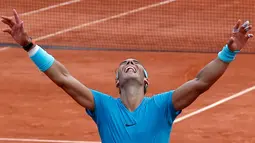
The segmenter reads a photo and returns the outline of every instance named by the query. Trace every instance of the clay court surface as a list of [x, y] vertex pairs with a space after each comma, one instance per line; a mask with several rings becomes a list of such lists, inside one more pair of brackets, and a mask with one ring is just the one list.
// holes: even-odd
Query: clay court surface
[[[233, 25], [238, 18], [255, 20], [254, 11], [255, 7], [252, 0], [246, 3], [241, 3], [241, 0], [234, 0], [229, 3], [225, 0], [217, 0], [213, 1], [203, 0], [181, 0], [164, 2], [157, 0], [138, 1], [132, 0], [122, 0], [117, 2], [113, 0], [102, 1], [96, 0], [92, 1], [82, 0], [72, 1], [68, 4], [41, 11], [36, 10], [66, 2], [65, 0], [46, 0], [42, 3], [38, 0], [1, 0], [0, 11], [1, 15], [11, 16], [13, 7], [21, 14], [28, 32], [40, 45], [67, 46], [69, 50], [45, 49], [66, 66], [73, 76], [89, 87], [109, 94], [118, 98], [118, 91], [114, 86], [115, 70], [121, 61], [131, 57], [140, 60], [148, 70], [150, 84], [147, 96], [173, 89], [196, 76], [200, 69], [216, 57], [217, 53], [201, 53], [205, 52], [214, 52], [220, 49], [227, 41]], [[56, 142], [75, 141], [100, 141], [95, 123], [86, 115], [84, 110], [36, 68], [22, 49], [7, 45], [14, 42], [8, 34], [0, 33], [0, 40], [1, 45], [0, 52], [1, 68], [0, 89], [1, 93], [0, 108], [0, 142], [18, 143], [25, 140], [30, 143], [41, 142], [45, 140], [51, 140]], [[255, 143], [254, 131], [255, 113], [254, 97], [255, 91], [254, 61], [255, 55], [243, 53], [239, 55], [219, 81], [208, 91], [198, 98], [196, 102], [182, 112], [181, 117], [220, 100], [252, 87], [252, 89], [233, 99], [191, 117], [180, 121], [173, 125], [173, 129], [170, 142], [177, 143], [187, 142], [192, 143]], [[254, 52], [255, 40], [253, 38], [243, 52]], [[176, 52], [151, 52], [152, 50], [175, 51], [201, 51], [196, 53]], [[126, 51], [119, 51], [124, 49], [135, 50], [151, 50], [150, 52]], [[4, 24], [0, 24], [0, 29], [4, 28]], [[32, 11], [36, 12], [29, 14], [25, 14]]]

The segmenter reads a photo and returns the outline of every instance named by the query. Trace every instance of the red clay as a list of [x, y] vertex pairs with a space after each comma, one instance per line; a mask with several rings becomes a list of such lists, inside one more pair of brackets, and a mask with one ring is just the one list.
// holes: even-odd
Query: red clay
[[[39, 43], [45, 44], [44, 43], [56, 45], [85, 47], [98, 48], [112, 48], [135, 49], [149, 49], [183, 51], [219, 51], [229, 38], [232, 28], [238, 19], [246, 20], [248, 19], [252, 21], [255, 17], [254, 13], [249, 9], [253, 9], [253, 5], [249, 2], [240, 4], [238, 1], [231, 3], [221, 0], [207, 2], [194, 0], [188, 4], [186, 0], [179, 0], [174, 2], [128, 15], [119, 18], [88, 26], [62, 34], [61, 35], [40, 41]], [[125, 5], [113, 8], [108, 12], [104, 8], [100, 10], [97, 9], [97, 13], [104, 18], [117, 14], [121, 12], [126, 12], [130, 9], [135, 9], [142, 6], [130, 6], [133, 8], [123, 9], [124, 6], [130, 3], [126, 3]], [[96, 19], [90, 19], [90, 21], [101, 19], [92, 14], [92, 11], [87, 11], [83, 18], [79, 18], [80, 22], [68, 22], [77, 25], [89, 22], [82, 19], [91, 17]], [[254, 40], [249, 43], [248, 47], [255, 44]], [[109, 3], [108, 6], [117, 5], [114, 3]], [[67, 10], [70, 7], [62, 7], [63, 10]], [[72, 17], [77, 20], [75, 12]], [[247, 49], [243, 51], [255, 51], [252, 49]], [[225, 12], [227, 7], [232, 11]], [[149, 5], [149, 3], [144, 3], [143, 7]], [[68, 25], [66, 20], [64, 25]], [[238, 8], [238, 12], [234, 10]]]
[[[84, 109], [79, 106], [67, 95], [46, 77], [44, 74], [40, 73], [29, 59], [24, 51], [20, 49], [10, 49], [0, 53], [2, 63], [0, 67], [2, 69], [0, 82], [1, 86], [0, 89], [3, 94], [0, 103], [2, 106], [0, 108], [1, 115], [0, 122], [0, 126], [5, 127], [0, 130], [0, 135], [4, 137], [41, 138], [52, 139], [85, 140], [99, 140], [96, 126], [90, 118], [85, 114]], [[131, 57], [136, 58], [142, 62], [148, 70], [150, 77], [150, 86], [148, 96], [157, 93], [169, 90], [174, 89], [187, 80], [195, 76], [195, 73], [208, 62], [214, 58], [217, 54], [153, 53], [148, 53], [124, 52], [61, 51], [57, 50], [47, 50], [52, 54], [67, 67], [72, 74], [90, 88], [96, 89], [111, 95], [117, 97], [118, 93], [114, 86], [114, 71], [120, 61], [126, 58]], [[211, 90], [202, 95], [198, 100], [182, 113], [185, 114], [219, 100], [254, 84], [255, 77], [251, 76], [253, 73], [250, 66], [255, 55], [239, 55], [238, 59], [232, 64], [227, 72]], [[221, 110], [215, 114], [215, 118], [222, 118], [222, 123], [217, 125], [212, 121], [206, 119], [208, 115], [213, 114], [216, 110], [210, 110], [197, 116], [177, 124], [173, 128], [172, 140], [183, 143], [184, 139], [188, 142], [202, 142], [203, 138], [195, 138], [193, 127], [213, 126], [215, 131], [219, 130], [219, 126], [231, 131], [232, 126], [228, 121], [233, 119], [228, 116], [231, 111], [236, 109], [224, 108], [226, 105], [222, 105]], [[253, 122], [252, 115], [247, 112], [253, 110], [252, 106], [248, 106], [239, 111], [243, 111], [244, 119], [234, 126], [242, 126], [242, 122], [246, 122], [245, 117], [250, 117], [250, 122]], [[224, 138], [224, 135], [219, 135], [213, 132], [210, 135], [210, 141], [217, 141], [213, 136]], [[201, 136], [208, 131], [206, 127], [199, 134]], [[245, 130], [250, 130], [252, 133], [252, 126], [246, 126]], [[230, 135], [243, 137], [238, 131], [238, 133]], [[241, 96], [238, 101], [244, 105]], [[183, 135], [192, 136], [192, 138], [184, 138]], [[251, 141], [248, 137], [242, 140]], [[233, 108], [237, 108], [235, 104], [232, 104]], [[183, 61], [181, 65], [179, 61]]]
[[[233, 24], [237, 18], [255, 18], [251, 13], [246, 13], [253, 6], [243, 2], [240, 10], [245, 13], [233, 12], [225, 12], [226, 7], [233, 9], [240, 5], [239, 0], [228, 5], [226, 1], [220, 0], [207, 3], [201, 0], [193, 0], [189, 3], [183, 0], [179, 0], [170, 4], [118, 19], [74, 31], [45, 40], [39, 42], [39, 44], [50, 44], [88, 47], [153, 49], [158, 48], [166, 49], [179, 47], [187, 50], [197, 48], [208, 50], [208, 48], [221, 48], [227, 40]], [[85, 111], [43, 74], [39, 72], [22, 49], [9, 49], [0, 52], [1, 69], [0, 88], [1, 94], [0, 107], [0, 137], [5, 137], [78, 140], [89, 140], [100, 141], [96, 126], [90, 118], [86, 115]], [[130, 57], [136, 58], [142, 62], [149, 72], [150, 82], [148, 96], [161, 92], [176, 88], [196, 75], [200, 69], [217, 56], [217, 54], [181, 53], [126, 52], [81, 51], [65, 50], [47, 50], [66, 66], [71, 73], [88, 87], [110, 94], [115, 97], [119, 96], [114, 84], [115, 71], [120, 61]], [[191, 143], [214, 142], [224, 143], [237, 142], [254, 142], [253, 131], [254, 116], [253, 107], [252, 92], [248, 94], [188, 119], [174, 125], [171, 140], [177, 143], [187, 142]], [[138, 3], [125, 1], [117, 6], [122, 8], [114, 9], [116, 5], [113, 0], [103, 4], [98, 1], [81, 1], [82, 7], [74, 7], [80, 4], [75, 4], [34, 15], [25, 18], [31, 36], [39, 37], [55, 31], [105, 17], [159, 1], [154, 0]], [[240, 54], [224, 75], [209, 91], [205, 93], [193, 104], [183, 111], [182, 115], [189, 113], [249, 87], [255, 84], [253, 61], [255, 55], [248, 55]], [[6, 42], [12, 41], [9, 36], [1, 35], [0, 40]], [[68, 16], [59, 17], [63, 20], [55, 19], [57, 15], [61, 15], [65, 11]], [[18, 11], [28, 11], [21, 5]], [[209, 11], [220, 11], [214, 15], [210, 15]], [[255, 43], [253, 39], [247, 47]], [[13, 7], [7, 2], [7, 8]], [[37, 4], [33, 7], [34, 9], [39, 8]], [[34, 21], [34, 19], [47, 19], [43, 20]], [[48, 15], [55, 15], [54, 19]], [[99, 8], [93, 9], [96, 4]], [[91, 9], [86, 11], [85, 6]], [[203, 7], [198, 7], [199, 3]], [[49, 5], [53, 3], [48, 1]], [[3, 8], [6, 13], [7, 9]]]

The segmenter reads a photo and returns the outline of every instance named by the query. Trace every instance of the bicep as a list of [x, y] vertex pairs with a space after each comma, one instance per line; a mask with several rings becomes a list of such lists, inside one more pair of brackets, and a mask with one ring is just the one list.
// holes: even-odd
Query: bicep
[[64, 65], [59, 62], [60, 61], [55, 60], [55, 61], [53, 64], [45, 73], [53, 82], [61, 88], [68, 94], [79, 104], [84, 107], [89, 109], [92, 110], [94, 109], [94, 103], [93, 96], [89, 88], [88, 88], [79, 81], [72, 76], [65, 67]]
[[205, 83], [195, 78], [195, 79], [189, 81], [185, 83], [179, 87], [174, 91], [172, 99], [173, 105], [176, 110], [181, 110], [185, 108], [191, 104], [191, 103], [197, 99], [197, 97], [205, 91], [206, 91], [209, 86]]
[[94, 101], [92, 93], [89, 88], [88, 88], [72, 76], [68, 76], [67, 78], [66, 76], [66, 80], [65, 82], [61, 88], [68, 94], [79, 104], [85, 108], [92, 110], [94, 110]]

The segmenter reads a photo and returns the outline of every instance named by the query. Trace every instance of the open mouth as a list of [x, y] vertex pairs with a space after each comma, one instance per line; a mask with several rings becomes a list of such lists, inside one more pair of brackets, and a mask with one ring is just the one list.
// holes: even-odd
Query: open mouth
[[136, 68], [132, 66], [127, 66], [129, 67], [126, 67], [124, 71], [125, 71], [126, 74], [128, 72], [131, 71], [135, 73], [137, 72]]

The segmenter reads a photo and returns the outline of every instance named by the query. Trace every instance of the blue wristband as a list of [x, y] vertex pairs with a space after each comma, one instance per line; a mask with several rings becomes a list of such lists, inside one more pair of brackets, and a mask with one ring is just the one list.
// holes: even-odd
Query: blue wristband
[[36, 65], [39, 69], [39, 70], [43, 72], [47, 70], [51, 67], [55, 60], [53, 56], [49, 54], [44, 50], [40, 47], [38, 46], [37, 48], [39, 47], [39, 48], [34, 55], [30, 56], [30, 58]]
[[218, 58], [223, 61], [227, 63], [228, 63], [232, 62], [235, 58], [237, 53], [241, 52], [239, 51], [234, 51], [234, 52], [230, 50], [229, 51], [228, 45], [225, 45], [222, 50], [218, 53]]

